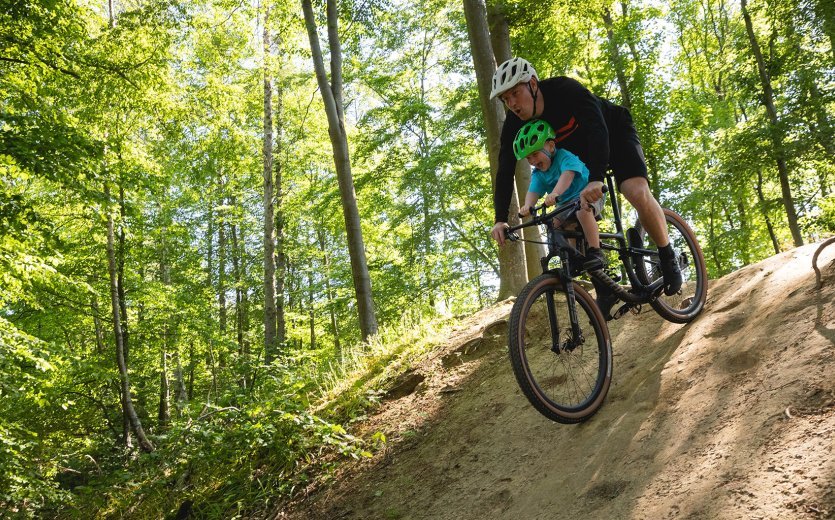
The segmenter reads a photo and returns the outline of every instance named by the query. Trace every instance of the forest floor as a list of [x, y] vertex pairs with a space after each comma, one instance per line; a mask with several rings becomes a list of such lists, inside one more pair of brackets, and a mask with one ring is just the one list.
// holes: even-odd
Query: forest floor
[[668, 323], [649, 310], [610, 323], [615, 355], [612, 387], [601, 410], [586, 423], [572, 426], [553, 423], [536, 412], [519, 390], [507, 358], [507, 317], [513, 302], [503, 302], [466, 319], [447, 342], [414, 369], [426, 377], [412, 394], [389, 400], [359, 428], [364, 435], [384, 431], [389, 443], [371, 459], [343, 467], [332, 482], [318, 487], [272, 516], [281, 519], [478, 519], [639, 518], [738, 519], [835, 518], [835, 259], [835, 245], [822, 252], [823, 289], [817, 291], [810, 258], [818, 245], [809, 245], [786, 252], [711, 282], [705, 311], [693, 323], [684, 326]]

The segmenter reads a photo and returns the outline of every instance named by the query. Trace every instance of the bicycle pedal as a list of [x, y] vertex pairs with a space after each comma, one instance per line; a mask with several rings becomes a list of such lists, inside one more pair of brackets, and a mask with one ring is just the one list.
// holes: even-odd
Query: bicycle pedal
[[627, 303], [623, 305], [616, 311], [616, 312], [612, 314], [612, 319], [615, 320], [619, 319], [623, 316], [633, 308], [632, 304], [628, 303]]

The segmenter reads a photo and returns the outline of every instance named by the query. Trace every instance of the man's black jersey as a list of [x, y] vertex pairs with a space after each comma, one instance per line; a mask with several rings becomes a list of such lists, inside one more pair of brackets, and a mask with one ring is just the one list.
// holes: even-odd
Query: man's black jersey
[[[616, 120], [618, 112], [626, 110], [596, 96], [574, 79], [562, 76], [540, 81], [538, 96], [542, 96], [544, 103], [543, 113], [537, 118], [547, 121], [556, 132], [556, 142], [558, 147], [566, 149], [579, 157], [586, 165], [590, 171], [589, 181], [602, 181], [610, 158], [608, 122]], [[526, 123], [508, 109], [501, 134], [498, 171], [494, 196], [495, 222], [507, 222], [510, 199], [512, 193], [516, 161], [512, 145], [517, 132]]]

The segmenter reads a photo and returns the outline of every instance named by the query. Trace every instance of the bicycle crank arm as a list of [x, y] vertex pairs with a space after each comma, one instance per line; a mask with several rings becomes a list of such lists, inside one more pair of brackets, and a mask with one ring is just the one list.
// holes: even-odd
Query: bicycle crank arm
[[635, 293], [631, 287], [627, 290], [625, 287], [620, 285], [609, 277], [602, 269], [595, 269], [588, 272], [590, 276], [594, 278], [599, 282], [605, 285], [620, 299], [625, 302], [633, 304], [638, 304], [647, 303], [652, 296], [652, 292], [645, 292]]

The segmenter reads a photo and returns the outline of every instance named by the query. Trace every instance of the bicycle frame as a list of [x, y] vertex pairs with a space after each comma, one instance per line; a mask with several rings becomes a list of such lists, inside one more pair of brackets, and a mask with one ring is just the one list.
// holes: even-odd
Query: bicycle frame
[[[584, 233], [580, 230], [555, 229], [551, 224], [555, 218], [563, 214], [573, 215], [579, 205], [578, 201], [572, 201], [547, 212], [544, 205], [532, 209], [533, 218], [528, 222], [508, 228], [507, 233], [508, 238], [514, 241], [520, 239], [514, 232], [523, 228], [541, 224], [547, 224], [548, 246], [548, 254], [540, 259], [543, 272], [558, 275], [566, 291], [573, 339], [561, 347], [554, 309], [553, 290], [546, 297], [552, 334], [552, 348], [556, 353], [561, 348], [573, 349], [583, 341], [576, 313], [572, 271], [572, 257], [576, 260], [584, 256], [578, 249], [570, 244], [568, 239], [574, 239], [577, 246], [585, 243]], [[589, 276], [609, 287], [617, 296], [627, 304], [626, 308], [651, 302], [662, 292], [663, 279], [658, 279], [648, 285], [642, 283], [636, 275], [634, 261], [643, 261], [644, 257], [655, 254], [652, 250], [634, 246], [627, 240], [623, 227], [620, 207], [614, 188], [612, 175], [606, 174], [607, 191], [611, 194], [610, 199], [616, 233], [600, 233], [601, 249], [617, 252], [630, 284], [628, 288], [620, 285], [606, 274], [601, 266], [581, 270], [578, 274], [588, 272]], [[555, 257], [560, 257], [560, 267], [556, 269], [549, 269], [550, 260]], [[536, 215], [537, 211], [542, 211], [541, 215]]]

